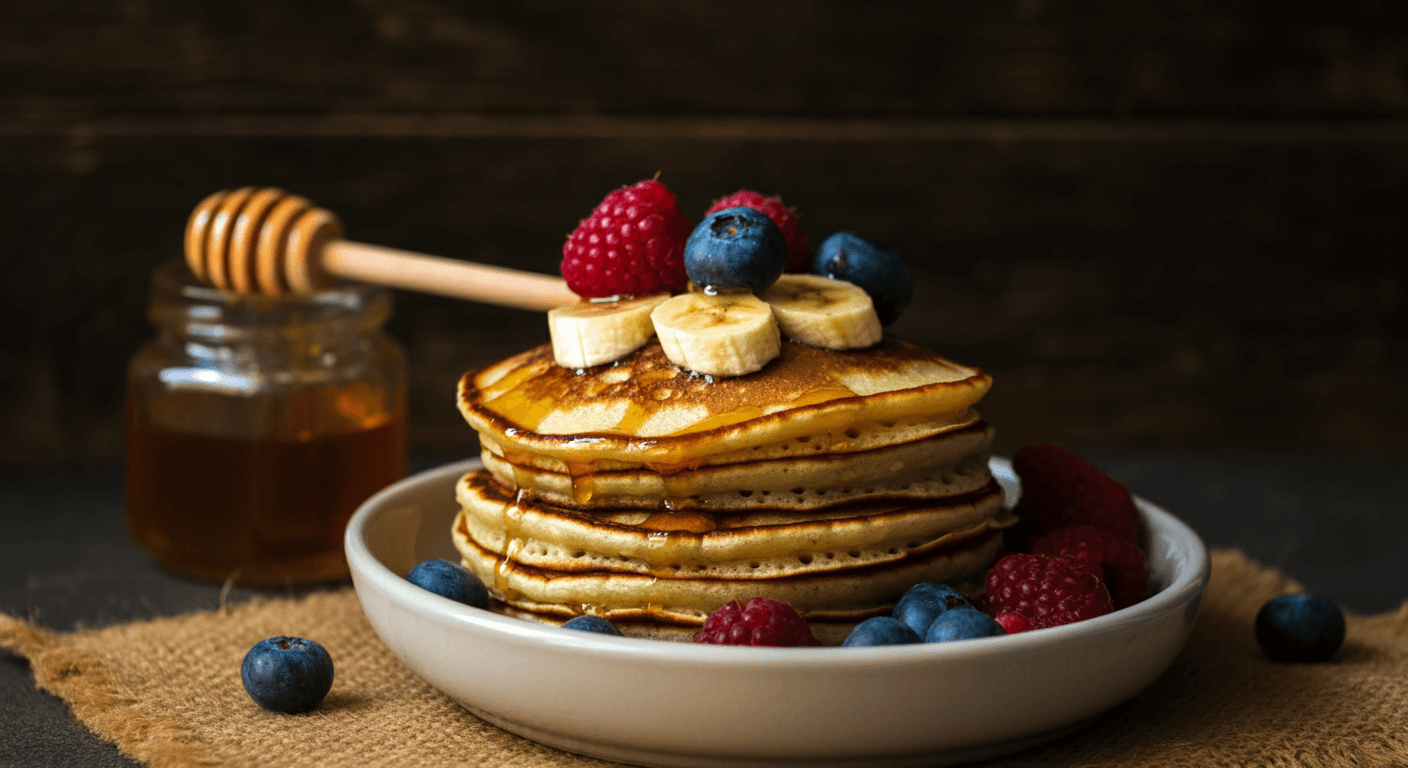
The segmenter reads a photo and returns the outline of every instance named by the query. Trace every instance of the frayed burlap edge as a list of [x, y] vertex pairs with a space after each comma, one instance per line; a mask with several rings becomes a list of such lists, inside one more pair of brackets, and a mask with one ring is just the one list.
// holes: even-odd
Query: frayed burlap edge
[[216, 764], [203, 743], [175, 720], [145, 710], [138, 700], [123, 691], [104, 661], [92, 652], [62, 647], [52, 634], [16, 618], [0, 614], [0, 646], [28, 659], [37, 687], [62, 699], [79, 720], [102, 739], [115, 745], [125, 756], [156, 768]]

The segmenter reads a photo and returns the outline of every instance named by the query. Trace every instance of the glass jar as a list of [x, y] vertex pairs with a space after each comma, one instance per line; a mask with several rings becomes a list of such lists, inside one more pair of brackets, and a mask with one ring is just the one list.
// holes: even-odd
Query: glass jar
[[260, 584], [330, 580], [348, 576], [341, 537], [350, 515], [369, 495], [406, 474], [405, 363], [402, 348], [380, 330], [392, 311], [388, 290], [354, 284], [304, 297], [237, 296], [199, 284], [183, 263], [171, 263], [154, 272], [149, 314], [159, 334], [133, 357], [128, 369], [126, 515], [129, 536], [165, 569], [204, 580]]

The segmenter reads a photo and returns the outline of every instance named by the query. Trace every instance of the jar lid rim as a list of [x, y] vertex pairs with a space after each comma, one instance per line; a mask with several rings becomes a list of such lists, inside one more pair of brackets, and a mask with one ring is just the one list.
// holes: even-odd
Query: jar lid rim
[[347, 331], [382, 325], [391, 315], [391, 292], [383, 286], [349, 283], [312, 294], [268, 296], [263, 294], [245, 295], [221, 290], [201, 283], [183, 262], [172, 260], [153, 271], [149, 310], [150, 319], [160, 327], [178, 327], [187, 335], [229, 340], [263, 332], [281, 332], [293, 326], [315, 326], [344, 327]]
[[389, 291], [385, 287], [353, 282], [343, 282], [333, 287], [310, 294], [282, 294], [275, 296], [263, 294], [242, 294], [222, 290], [204, 283], [195, 276], [183, 260], [169, 260], [158, 267], [152, 274], [152, 285], [154, 292], [158, 291], [196, 301], [232, 305], [241, 303], [258, 304], [280, 303], [290, 305], [321, 305], [344, 306], [350, 309], [369, 303]]

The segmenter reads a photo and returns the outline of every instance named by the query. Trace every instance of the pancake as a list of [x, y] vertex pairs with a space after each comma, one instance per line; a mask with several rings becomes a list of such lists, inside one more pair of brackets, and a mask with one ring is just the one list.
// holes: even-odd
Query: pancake
[[711, 456], [782, 443], [796, 438], [835, 435], [872, 423], [924, 420], [956, 428], [972, 423], [971, 409], [991, 387], [991, 376], [888, 336], [869, 349], [836, 351], [783, 341], [781, 355], [759, 371], [745, 376], [718, 379], [684, 372], [667, 359], [656, 340], [615, 363], [581, 371], [562, 368], [553, 361], [551, 345], [544, 345], [461, 378], [457, 404], [468, 423], [492, 444], [505, 450], [581, 463], [614, 460], [632, 466], [653, 466], [664, 471]]
[[886, 613], [908, 586], [931, 580], [959, 585], [977, 581], [1001, 548], [1001, 531], [1014, 523], [986, 466], [994, 434], [974, 407], [992, 384], [989, 375], [890, 337], [865, 350], [834, 351], [784, 341], [781, 355], [755, 374], [718, 380], [677, 369], [654, 341], [615, 363], [577, 371], [555, 365], [550, 346], [539, 347], [461, 378], [459, 410], [480, 435], [485, 469], [468, 474], [456, 487], [460, 509], [451, 534], [464, 564], [483, 580], [502, 611], [552, 623], [586, 613], [608, 617], [630, 635], [689, 640], [708, 614], [727, 601], [763, 595], [788, 602], [814, 626], [820, 640], [837, 643], [856, 621]]
[[650, 468], [599, 470], [579, 475], [545, 471], [517, 464], [487, 448], [481, 452], [486, 468], [498, 478], [560, 504], [630, 507], [660, 507], [663, 500], [670, 509], [708, 508], [715, 509], [746, 508], [760, 502], [797, 508], [809, 508], [880, 496], [918, 498], [966, 493], [989, 482], [986, 460], [994, 432], [982, 421], [971, 427], [925, 439], [864, 451], [837, 453], [806, 452], [791, 457], [706, 465], [665, 473]]
[[[970, 427], [980, 421], [977, 412], [971, 408], [960, 414], [945, 414], [942, 418], [921, 420], [897, 419], [874, 421], [859, 419], [841, 427], [793, 437], [773, 443], [749, 446], [739, 450], [696, 453], [686, 462], [670, 462], [634, 457], [635, 461], [624, 461], [607, 458], [593, 458], [589, 460], [591, 470], [610, 470], [645, 466], [656, 471], [671, 472], [698, 466], [791, 457], [811, 453], [839, 454], [869, 450], [902, 442], [910, 442]], [[522, 430], [514, 430], [506, 446], [487, 434], [481, 434], [481, 446], [497, 455], [513, 455], [515, 461], [535, 468], [558, 472], [571, 472], [572, 468], [563, 459], [516, 448], [515, 444], [527, 439]]]
[[[487, 584], [495, 598], [522, 610], [567, 618], [587, 612], [615, 621], [643, 619], [699, 627], [707, 615], [725, 602], [763, 595], [788, 602], [804, 619], [856, 620], [888, 610], [898, 595], [917, 582], [962, 580], [983, 569], [993, 559], [1002, 541], [995, 530], [984, 524], [957, 532], [927, 549], [915, 549], [892, 561], [863, 563], [840, 569], [761, 579], [739, 579], [726, 574], [711, 578], [686, 571], [639, 573], [613, 569], [564, 571], [527, 565], [517, 555], [532, 545], [514, 546], [515, 537], [504, 552], [490, 549], [466, 535], [462, 515], [457, 520], [455, 543], [466, 566]], [[848, 553], [831, 553], [847, 559]]]
[[758, 508], [742, 513], [607, 511], [596, 513], [555, 506], [529, 494], [519, 494], [481, 471], [462, 477], [456, 491], [462, 510], [452, 535], [492, 552], [514, 551], [513, 563], [559, 573], [604, 572], [652, 576], [664, 579], [693, 578], [769, 579], [901, 561], [1013, 524], [1014, 520], [1002, 511], [1002, 491], [994, 482], [976, 492], [941, 502], [847, 504], [802, 515], [790, 510]]

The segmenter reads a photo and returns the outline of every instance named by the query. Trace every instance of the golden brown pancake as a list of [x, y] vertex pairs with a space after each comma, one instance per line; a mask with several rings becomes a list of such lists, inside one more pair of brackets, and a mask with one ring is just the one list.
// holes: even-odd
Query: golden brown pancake
[[801, 450], [792, 456], [723, 464], [707, 464], [666, 473], [649, 468], [598, 470], [575, 475], [569, 471], [549, 471], [519, 464], [486, 448], [481, 452], [486, 468], [501, 480], [563, 505], [651, 508], [664, 505], [672, 509], [734, 509], [763, 504], [801, 509], [832, 505], [844, 500], [877, 497], [931, 498], [968, 492], [989, 482], [986, 460], [994, 433], [983, 421], [969, 427], [928, 438], [870, 450], [835, 453]]
[[591, 511], [561, 507], [507, 487], [482, 471], [462, 477], [456, 492], [463, 512], [454, 527], [454, 537], [468, 539], [485, 549], [498, 553], [513, 548], [516, 563], [558, 573], [604, 572], [645, 575], [660, 578], [722, 578], [755, 580], [850, 569], [880, 563], [895, 562], [1008, 526], [1012, 519], [1002, 512], [1002, 491], [994, 482], [973, 493], [941, 501], [881, 501], [845, 504], [807, 512], [761, 507], [742, 512], [605, 510]]
[[867, 350], [835, 351], [784, 342], [781, 356], [755, 374], [715, 380], [678, 369], [653, 342], [614, 364], [576, 371], [555, 365], [550, 346], [539, 347], [462, 378], [457, 402], [467, 421], [480, 433], [485, 470], [468, 474], [456, 487], [461, 509], [451, 534], [465, 564], [479, 576], [506, 611], [555, 623], [586, 612], [607, 617], [631, 634], [687, 640], [709, 613], [726, 601], [763, 595], [788, 602], [834, 643], [859, 619], [884, 613], [907, 587], [926, 580], [959, 584], [979, 578], [1000, 547], [1000, 531], [1015, 521], [1002, 510], [1002, 495], [986, 467], [994, 433], [973, 408], [992, 383], [986, 374], [889, 337]]
[[596, 557], [600, 569], [563, 570], [526, 564], [520, 553], [537, 548], [537, 543], [513, 535], [503, 550], [489, 548], [470, 537], [463, 512], [456, 520], [455, 541], [466, 566], [488, 585], [494, 597], [519, 609], [566, 618], [587, 612], [614, 620], [651, 620], [699, 627], [707, 615], [725, 602], [763, 595], [787, 602], [806, 619], [857, 620], [886, 610], [905, 589], [919, 582], [964, 580], [990, 563], [1001, 543], [997, 533], [1007, 522], [981, 523], [949, 534], [887, 561], [868, 557], [858, 549], [823, 554], [844, 562], [835, 569], [800, 571], [794, 575], [744, 578], [705, 566], [640, 573], [630, 570], [628, 556]]
[[547, 344], [461, 378], [458, 405], [470, 426], [501, 449], [580, 463], [614, 460], [633, 466], [652, 466], [666, 472], [709, 456], [780, 443], [800, 437], [838, 435], [877, 423], [918, 421], [955, 428], [973, 423], [971, 408], [989, 389], [992, 379], [983, 372], [957, 364], [901, 340], [888, 337], [867, 350], [831, 351], [784, 341], [781, 355], [761, 370], [744, 376], [718, 379], [685, 372], [669, 361], [655, 340], [614, 364], [578, 371], [557, 366]]

